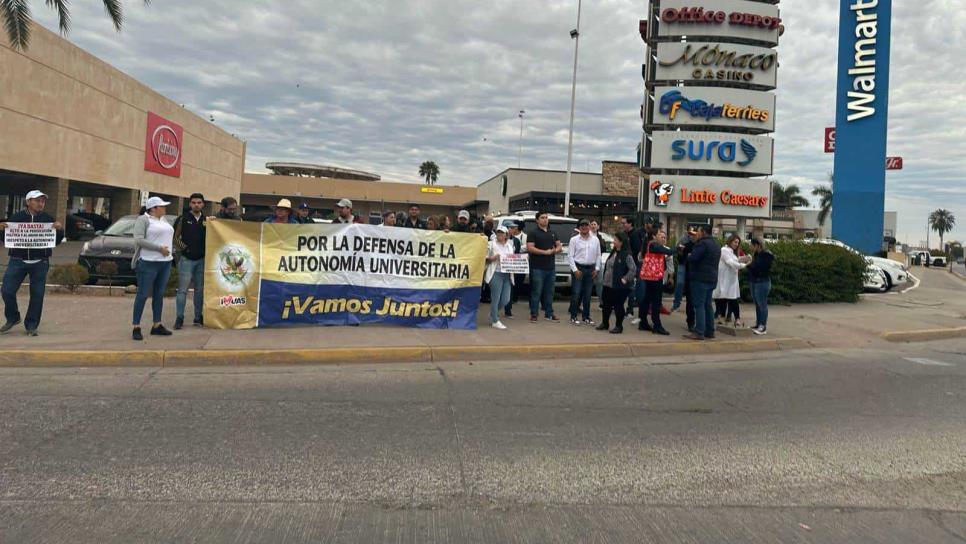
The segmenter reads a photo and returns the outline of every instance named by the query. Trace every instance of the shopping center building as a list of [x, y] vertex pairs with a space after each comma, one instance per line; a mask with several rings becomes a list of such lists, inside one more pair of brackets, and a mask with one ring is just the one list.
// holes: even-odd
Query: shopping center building
[[139, 211], [143, 199], [149, 192], [174, 200], [173, 214], [190, 194], [200, 191], [211, 201], [240, 196], [246, 149], [244, 142], [36, 23], [32, 28], [29, 49], [14, 52], [4, 32], [0, 32], [0, 158], [0, 219], [24, 207], [23, 196], [36, 187], [48, 194], [48, 211], [63, 222], [68, 212], [93, 212], [113, 220]]

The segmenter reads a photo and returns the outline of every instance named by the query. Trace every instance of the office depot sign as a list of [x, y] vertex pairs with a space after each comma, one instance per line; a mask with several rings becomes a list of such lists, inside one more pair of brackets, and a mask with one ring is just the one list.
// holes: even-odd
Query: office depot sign
[[145, 170], [172, 177], [180, 178], [181, 172], [183, 141], [183, 130], [181, 126], [151, 112], [148, 112], [145, 151], [145, 161], [144, 166]]
[[720, 0], [714, 3], [714, 8], [689, 0], [662, 0], [658, 36], [675, 36], [732, 37], [758, 41], [771, 46], [777, 45], [782, 28], [782, 23], [777, 6], [766, 3], [743, 0]]
[[768, 180], [696, 176], [673, 176], [651, 175], [649, 184], [650, 198], [650, 210], [664, 213], [724, 217], [770, 218], [772, 209], [771, 194], [771, 184]]

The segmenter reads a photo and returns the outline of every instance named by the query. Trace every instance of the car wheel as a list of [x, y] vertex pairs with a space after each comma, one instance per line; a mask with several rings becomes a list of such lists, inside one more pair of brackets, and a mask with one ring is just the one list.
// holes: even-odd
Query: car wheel
[[891, 274], [887, 272], [884, 272], [885, 277], [886, 281], [886, 285], [883, 292], [890, 290], [894, 287], [894, 283]]

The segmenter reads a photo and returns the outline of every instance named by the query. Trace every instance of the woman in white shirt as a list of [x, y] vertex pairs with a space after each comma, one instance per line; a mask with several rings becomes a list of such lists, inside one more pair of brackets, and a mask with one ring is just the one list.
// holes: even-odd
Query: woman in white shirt
[[740, 317], [740, 309], [738, 301], [740, 297], [740, 291], [738, 273], [748, 265], [749, 261], [747, 257], [737, 257], [741, 242], [741, 238], [737, 235], [732, 235], [727, 239], [726, 244], [722, 247], [718, 270], [718, 282], [712, 296], [716, 301], [716, 316], [720, 325], [727, 315], [730, 322], [730, 316], [734, 315], [734, 327], [743, 327]]
[[514, 245], [508, 241], [508, 228], [502, 225], [496, 229], [495, 239], [488, 242], [488, 250], [486, 262], [485, 279], [490, 288], [491, 310], [490, 308], [491, 327], [502, 330], [508, 328], [499, 320], [499, 311], [509, 303], [513, 280], [512, 274], [500, 272], [500, 260], [502, 255], [510, 255], [514, 253]]
[[174, 229], [164, 218], [169, 203], [158, 197], [150, 197], [145, 206], [147, 212], [136, 220], [133, 233], [136, 247], [132, 263], [137, 281], [137, 292], [134, 305], [132, 339], [143, 340], [140, 324], [145, 305], [148, 297], [152, 297], [153, 324], [150, 335], [169, 336], [173, 334], [162, 325], [163, 300], [173, 261], [171, 250], [173, 246]]

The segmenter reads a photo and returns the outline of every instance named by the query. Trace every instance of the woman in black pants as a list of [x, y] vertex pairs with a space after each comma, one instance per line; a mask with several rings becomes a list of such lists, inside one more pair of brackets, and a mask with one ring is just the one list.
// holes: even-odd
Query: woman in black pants
[[[665, 231], [661, 230], [655, 234], [653, 240], [646, 244], [642, 258], [642, 265], [641, 276], [645, 283], [644, 297], [640, 304], [639, 311], [640, 322], [638, 326], [639, 330], [651, 331], [655, 334], [666, 336], [670, 334], [662, 325], [660, 315], [664, 288], [665, 256], [674, 254], [673, 250], [665, 245], [667, 239]], [[654, 327], [647, 323], [647, 312], [649, 308]]]
[[616, 318], [616, 326], [610, 330], [610, 334], [619, 334], [623, 332], [623, 321], [625, 317], [625, 302], [634, 283], [634, 278], [637, 273], [636, 263], [629, 249], [629, 236], [624, 232], [619, 232], [615, 235], [613, 250], [604, 265], [602, 275], [602, 294], [603, 314], [602, 321], [595, 329], [602, 331], [608, 330], [610, 325], [610, 317], [613, 312]]

